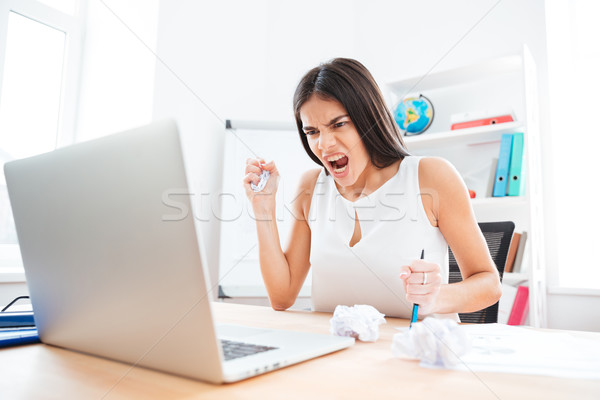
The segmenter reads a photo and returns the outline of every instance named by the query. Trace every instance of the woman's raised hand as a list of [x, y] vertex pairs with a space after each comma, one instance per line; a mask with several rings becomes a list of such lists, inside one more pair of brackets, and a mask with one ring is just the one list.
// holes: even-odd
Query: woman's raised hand
[[[276, 201], [276, 194], [278, 186], [279, 174], [273, 160], [267, 163], [262, 159], [250, 158], [246, 160], [245, 174], [243, 182], [246, 194], [252, 205], [256, 217], [271, 217], [275, 211]], [[250, 183], [258, 184], [260, 180], [260, 176], [263, 170], [269, 171], [270, 176], [263, 190], [256, 192], [251, 188]]]

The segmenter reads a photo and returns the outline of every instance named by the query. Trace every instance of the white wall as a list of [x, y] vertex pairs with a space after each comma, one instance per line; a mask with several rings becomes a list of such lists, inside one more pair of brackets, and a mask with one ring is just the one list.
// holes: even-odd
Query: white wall
[[563, 294], [557, 293], [553, 293], [548, 296], [547, 308], [548, 306], [548, 327], [558, 329], [591, 331], [600, 332], [600, 322], [599, 313], [600, 301], [598, 295], [586, 294], [582, 293], [578, 294], [567, 293]]
[[[467, 0], [446, 2], [440, 0], [415, 2], [401, 1], [309, 1], [301, 2], [253, 1], [200, 2], [188, 0], [176, 2], [161, 2], [159, 26], [159, 52], [163, 60], [211, 107], [221, 118], [260, 119], [283, 119], [291, 117], [291, 98], [298, 80], [307, 70], [321, 62], [337, 56], [357, 57], [370, 69], [381, 84], [390, 80], [424, 73], [437, 63], [437, 70], [496, 56], [521, 52], [522, 43], [528, 43], [541, 67], [541, 78], [545, 80], [544, 0], [527, 1], [503, 0], [461, 41], [463, 37], [497, 1], [472, 2]], [[157, 73], [157, 82], [163, 81], [169, 73]], [[450, 53], [438, 64], [439, 60], [451, 49]]]
[[17, 297], [22, 296], [28, 296], [29, 294], [28, 289], [26, 283], [22, 282], [0, 282], [0, 309], [4, 308], [7, 304]]
[[158, 0], [129, 0], [125, 1], [111, 0], [88, 0], [82, 67], [81, 85], [77, 119], [76, 140], [81, 141], [90, 139], [124, 130], [151, 122], [154, 90], [156, 37], [157, 33]]

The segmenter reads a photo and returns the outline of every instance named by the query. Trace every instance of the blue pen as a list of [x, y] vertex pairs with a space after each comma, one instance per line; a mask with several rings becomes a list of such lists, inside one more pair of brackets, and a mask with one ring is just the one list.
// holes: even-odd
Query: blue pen
[[[409, 329], [412, 328], [412, 324], [417, 322], [418, 316], [418, 310], [419, 306], [418, 304], [414, 304], [413, 307], [410, 325], [409, 324]], [[420, 259], [424, 259], [424, 249], [422, 249], [421, 255]]]

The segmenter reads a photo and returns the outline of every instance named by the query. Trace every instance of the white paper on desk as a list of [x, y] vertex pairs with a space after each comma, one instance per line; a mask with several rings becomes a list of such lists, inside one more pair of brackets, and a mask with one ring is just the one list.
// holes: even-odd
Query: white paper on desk
[[460, 357], [461, 362], [452, 369], [475, 371], [502, 372], [524, 374], [544, 375], [569, 378], [600, 379], [600, 342], [575, 336], [567, 332], [540, 331], [521, 327], [517, 327], [500, 324], [461, 325], [472, 339], [472, 347], [470, 352]]

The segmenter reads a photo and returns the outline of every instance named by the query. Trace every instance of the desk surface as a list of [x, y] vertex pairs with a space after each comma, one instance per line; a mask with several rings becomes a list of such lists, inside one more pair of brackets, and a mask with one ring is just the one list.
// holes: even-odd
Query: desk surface
[[[128, 365], [41, 344], [30, 345], [0, 350], [0, 397], [10, 399], [78, 398], [83, 399], [253, 399], [284, 398], [288, 399], [327, 398], [409, 398], [512, 399], [518, 398], [535, 399], [600, 399], [600, 381], [506, 374], [424, 369], [418, 366], [418, 362], [393, 358], [391, 351], [391, 341], [396, 327], [408, 325], [406, 320], [387, 318], [387, 324], [380, 326], [380, 339], [375, 343], [358, 342], [350, 348], [299, 364], [233, 384], [213, 385], [141, 368], [132, 368]], [[254, 326], [315, 332], [328, 333], [330, 314], [299, 311], [276, 312], [267, 307], [214, 303], [216, 319], [221, 322], [250, 324]], [[600, 333], [581, 333], [584, 337], [600, 340]]]

